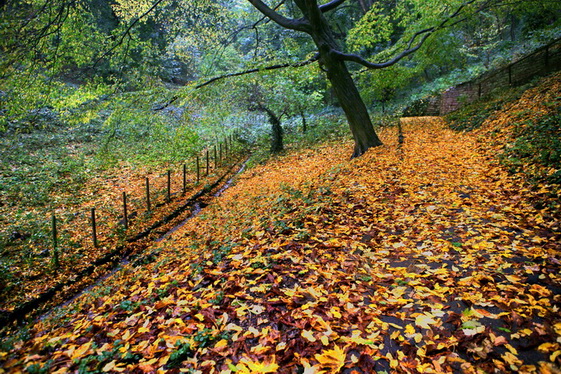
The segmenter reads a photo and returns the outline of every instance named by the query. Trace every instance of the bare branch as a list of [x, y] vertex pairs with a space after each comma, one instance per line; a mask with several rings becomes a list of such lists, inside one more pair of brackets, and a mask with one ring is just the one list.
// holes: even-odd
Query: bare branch
[[91, 68], [95, 68], [99, 63], [119, 46], [122, 44], [127, 36], [130, 38], [130, 32], [135, 25], [142, 19], [152, 12], [156, 7], [166, 0], [157, 0], [148, 10], [141, 15], [135, 19], [133, 21], [121, 35], [118, 41], [114, 43], [114, 45], [102, 54], [93, 64]]
[[[237, 37], [242, 31], [249, 30], [254, 30], [256, 37], [256, 46], [254, 54], [256, 56], [259, 45], [259, 41], [258, 26], [262, 24], [266, 24], [272, 21], [271, 19], [264, 15], [262, 17], [251, 25], [246, 25], [242, 26], [233, 32], [229, 35], [221, 42], [221, 46], [215, 53], [212, 60], [213, 62], [207, 69], [204, 75], [210, 75], [210, 74], [214, 68], [214, 62], [221, 58], [226, 48], [235, 41]], [[276, 10], [286, 2], [283, 0], [272, 10]]]
[[178, 96], [173, 96], [172, 98], [165, 103], [157, 107], [152, 109], [154, 111], [160, 111], [165, 109], [176, 101], [181, 97]]
[[[357, 63], [366, 67], [370, 69], [380, 69], [388, 67], [395, 64], [405, 57], [415, 52], [422, 46], [425, 41], [434, 31], [434, 29], [427, 32], [415, 46], [407, 49], [403, 51], [398, 55], [391, 59], [383, 63], [373, 63], [356, 54], [348, 54], [333, 50], [331, 53], [343, 60]], [[408, 43], [411, 44], [412, 40]]]
[[[333, 50], [330, 52], [334, 55], [343, 60], [357, 63], [371, 69], [381, 69], [395, 64], [406, 57], [417, 51], [432, 34], [439, 30], [456, 24], [462, 20], [455, 22], [448, 26], [446, 24], [460, 15], [464, 8], [476, 2], [476, 0], [468, 0], [462, 4], [450, 15], [444, 19], [441, 23], [436, 26], [419, 31], [414, 34], [407, 43], [407, 48], [391, 59], [382, 63], [374, 63], [356, 54], [343, 53], [339, 51]], [[479, 10], [483, 9], [494, 0], [486, 0], [479, 8]], [[415, 46], [414, 44], [417, 38], [422, 35], [422, 36]]]
[[335, 9], [340, 5], [344, 3], [347, 0], [332, 0], [330, 2], [319, 6], [320, 11], [325, 13]]
[[258, 72], [265, 71], [273, 70], [291, 67], [295, 68], [300, 67], [306, 66], [315, 62], [319, 59], [319, 54], [315, 54], [311, 59], [297, 63], [293, 63], [279, 64], [260, 68], [256, 68], [234, 73], [231, 73], [215, 77], [194, 87], [197, 89], [201, 88], [217, 81], [228, 78], [245, 75]]
[[263, 14], [270, 19], [281, 26], [288, 29], [304, 32], [309, 32], [310, 26], [308, 22], [304, 19], [291, 19], [283, 16], [268, 6], [261, 0], [247, 0]]

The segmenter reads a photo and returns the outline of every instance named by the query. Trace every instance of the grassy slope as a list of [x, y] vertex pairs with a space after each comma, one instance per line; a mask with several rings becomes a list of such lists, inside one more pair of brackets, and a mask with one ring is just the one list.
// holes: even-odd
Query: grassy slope
[[559, 219], [548, 206], [535, 210], [532, 201], [551, 198], [539, 188], [532, 188], [521, 173], [512, 175], [495, 159], [502, 142], [488, 142], [499, 127], [489, 123], [478, 133], [455, 133], [437, 118], [404, 121], [405, 146], [397, 147], [397, 135], [391, 128], [381, 134], [386, 145], [348, 162], [349, 143], [330, 143], [313, 150], [294, 152], [248, 171], [219, 200], [166, 241], [152, 248], [154, 263], [127, 267], [53, 316], [30, 326], [23, 336], [7, 339], [0, 355], [2, 369], [10, 373], [26, 367], [28, 371], [78, 371], [179, 372], [179, 367], [196, 372], [338, 372], [345, 368], [359, 372], [498, 372], [554, 373], [559, 371], [561, 327], [560, 313], [561, 264]]

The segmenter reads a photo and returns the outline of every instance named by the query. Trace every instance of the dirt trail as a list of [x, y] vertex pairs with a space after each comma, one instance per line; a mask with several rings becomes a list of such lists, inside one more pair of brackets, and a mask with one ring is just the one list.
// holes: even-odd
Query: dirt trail
[[347, 158], [351, 144], [328, 144], [313, 150], [293, 152], [250, 170], [209, 207], [156, 247], [158, 254], [153, 263], [129, 265], [103, 286], [70, 305], [65, 319], [45, 320], [31, 327], [29, 340], [16, 342], [11, 350], [0, 352], [1, 365], [9, 372], [33, 365], [53, 371], [74, 371], [80, 367], [92, 370], [142, 372], [190, 370], [205, 373], [297, 372], [364, 373], [385, 371], [399, 373], [472, 373], [483, 372], [558, 373], [561, 356], [561, 257], [559, 223], [547, 210], [536, 210], [530, 203], [537, 193], [526, 186], [520, 177], [508, 175], [486, 149], [485, 139], [448, 130], [440, 118], [403, 119], [404, 144], [398, 147], [395, 129], [382, 131], [383, 145], [352, 161]]

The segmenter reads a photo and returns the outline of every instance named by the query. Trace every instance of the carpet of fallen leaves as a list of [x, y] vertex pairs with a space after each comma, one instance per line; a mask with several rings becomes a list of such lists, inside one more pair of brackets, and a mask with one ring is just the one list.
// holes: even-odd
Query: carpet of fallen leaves
[[330, 373], [561, 373], [561, 233], [558, 215], [547, 209], [536, 209], [531, 203], [541, 191], [526, 186], [522, 177], [508, 174], [494, 158], [494, 149], [480, 134], [453, 133], [440, 118], [403, 119], [404, 145], [398, 145], [396, 129], [387, 129], [380, 133], [385, 145], [371, 150], [358, 159], [348, 160], [351, 143], [326, 144], [311, 150], [291, 152], [242, 174], [234, 185], [204, 211], [155, 247], [153, 262], [140, 266], [129, 265], [52, 316], [30, 325], [25, 336], [4, 337], [12, 346], [0, 352], [0, 372], [55, 372]]

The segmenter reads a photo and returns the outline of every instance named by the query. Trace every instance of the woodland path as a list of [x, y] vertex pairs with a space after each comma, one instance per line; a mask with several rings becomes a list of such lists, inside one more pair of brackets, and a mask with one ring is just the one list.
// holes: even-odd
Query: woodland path
[[310, 150], [292, 152], [246, 172], [219, 199], [166, 240], [153, 247], [154, 263], [127, 267], [70, 306], [58, 317], [31, 325], [28, 337], [0, 354], [0, 371], [15, 372], [31, 365], [54, 372], [84, 369], [114, 372], [180, 372], [180, 368], [205, 373], [255, 373], [259, 372], [352, 373], [392, 372], [415, 373], [464, 373], [487, 372], [558, 373], [561, 356], [561, 259], [559, 222], [547, 209], [537, 210], [531, 204], [541, 192], [526, 187], [521, 178], [509, 175], [492, 156], [497, 151], [488, 145], [485, 132], [469, 134], [450, 131], [440, 118], [404, 119], [405, 144], [400, 148], [394, 128], [381, 133], [385, 145], [367, 152], [363, 157], [347, 161], [350, 144], [332, 143]]

